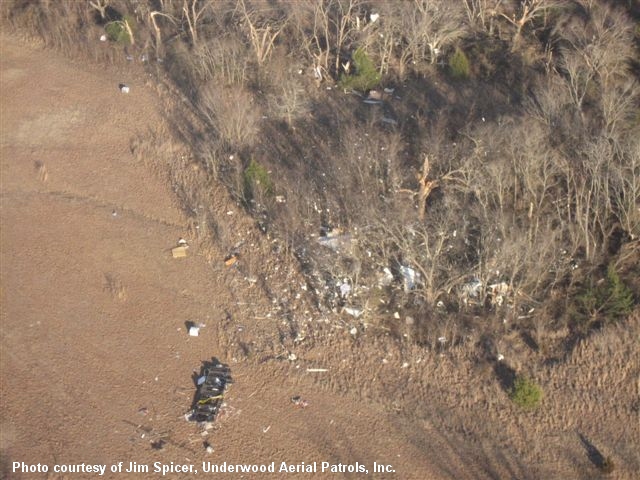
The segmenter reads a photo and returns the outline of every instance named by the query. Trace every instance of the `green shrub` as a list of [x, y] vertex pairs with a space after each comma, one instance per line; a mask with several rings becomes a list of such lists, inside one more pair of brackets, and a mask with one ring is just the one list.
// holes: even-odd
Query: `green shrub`
[[539, 405], [543, 396], [542, 388], [533, 381], [524, 377], [520, 376], [516, 378], [516, 379], [509, 395], [513, 402], [520, 407], [526, 410], [533, 410]]
[[462, 50], [457, 47], [454, 53], [449, 60], [449, 70], [452, 77], [456, 79], [463, 80], [469, 78], [470, 74], [470, 66], [468, 58]]
[[105, 30], [109, 40], [117, 43], [132, 44], [132, 39], [127, 28], [128, 24], [132, 31], [134, 30], [135, 21], [133, 17], [129, 15], [124, 15], [123, 19], [110, 22], [105, 25]]
[[594, 285], [591, 281], [584, 291], [576, 296], [576, 305], [573, 313], [574, 319], [583, 324], [589, 325], [599, 320], [606, 322], [613, 322], [622, 319], [631, 313], [634, 305], [634, 300], [632, 292], [621, 280], [613, 264], [610, 264], [607, 270], [606, 278]]
[[361, 91], [366, 91], [371, 89], [379, 84], [381, 77], [373, 61], [367, 55], [363, 49], [359, 48], [353, 53], [353, 60], [355, 71], [353, 75], [342, 74], [340, 80], [340, 86], [345, 89], [351, 89]]
[[267, 169], [256, 161], [253, 158], [244, 171], [244, 182], [245, 198], [248, 200], [252, 199], [261, 194], [272, 195], [274, 188], [273, 182]]

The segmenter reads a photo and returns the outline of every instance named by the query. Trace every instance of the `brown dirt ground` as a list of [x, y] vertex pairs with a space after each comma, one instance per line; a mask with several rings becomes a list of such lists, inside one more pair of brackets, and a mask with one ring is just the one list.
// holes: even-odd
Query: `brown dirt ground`
[[[376, 406], [364, 404], [351, 395], [330, 396], [305, 373], [289, 364], [259, 365], [227, 358], [228, 347], [219, 328], [234, 294], [228, 280], [215, 272], [197, 252], [182, 260], [173, 260], [168, 250], [186, 231], [186, 223], [166, 185], [134, 159], [129, 147], [132, 136], [156, 125], [162, 117], [151, 94], [143, 83], [132, 82], [129, 96], [116, 89], [124, 74], [107, 73], [4, 37], [0, 59], [2, 102], [2, 340], [1, 447], [6, 460], [48, 465], [69, 463], [110, 464], [120, 461], [151, 465], [155, 461], [199, 464], [204, 460], [214, 462], [361, 462], [370, 469], [374, 462], [394, 464], [398, 473], [387, 478], [424, 478], [428, 469], [428, 453], [406, 444], [393, 416]], [[228, 393], [229, 414], [207, 438], [216, 450], [212, 455], [205, 452], [200, 428], [184, 420], [193, 396], [192, 371], [213, 355], [231, 363], [236, 383]], [[201, 321], [208, 325], [197, 339], [186, 335], [184, 321]], [[289, 397], [301, 393], [312, 405], [304, 410], [293, 407]], [[163, 438], [168, 442], [162, 450], [152, 450], [149, 441]], [[122, 475], [112, 477], [158, 478], [155, 474]], [[8, 475], [12, 478], [47, 478], [37, 474]], [[310, 478], [291, 473], [288, 478]], [[188, 475], [174, 475], [170, 478], [192, 478]], [[68, 478], [94, 478], [85, 474]], [[143, 406], [149, 414], [138, 413]]]
[[[640, 470], [638, 417], [640, 380], [640, 314], [625, 329], [613, 328], [582, 344], [563, 365], [536, 372], [546, 395], [544, 408], [525, 416], [515, 409], [499, 386], [491, 364], [479, 364], [469, 352], [453, 350], [441, 356], [365, 332], [353, 339], [345, 329], [328, 328], [326, 338], [300, 347], [296, 362], [246, 355], [245, 345], [268, 344], [277, 336], [275, 321], [266, 318], [271, 302], [219, 262], [228, 247], [208, 245], [206, 253], [195, 241], [186, 259], [172, 260], [169, 250], [181, 236], [188, 237], [188, 224], [166, 182], [131, 152], [132, 138], [157, 130], [164, 114], [150, 84], [125, 67], [112, 71], [77, 62], [0, 35], [1, 303], [1, 337], [0, 448], [5, 462], [19, 461], [34, 464], [192, 463], [199, 470], [202, 461], [217, 463], [325, 462], [367, 465], [371, 478], [424, 479], [468, 479], [599, 478], [579, 439], [578, 432], [616, 461], [614, 478], [631, 479]], [[208, 434], [184, 419], [193, 396], [192, 372], [213, 355], [231, 365], [235, 382], [226, 399], [226, 413]], [[499, 345], [518, 370], [541, 360], [506, 333]], [[363, 475], [275, 474], [273, 478], [359, 478]], [[188, 337], [183, 322], [191, 320], [207, 324], [200, 337]], [[98, 478], [94, 475], [14, 475], [7, 478]], [[395, 466], [395, 474], [372, 474], [373, 461]], [[298, 393], [310, 402], [308, 409], [297, 409], [289, 400]], [[152, 473], [109, 475], [105, 478], [160, 478]], [[124, 80], [132, 86], [130, 95], [120, 94], [116, 86]], [[306, 367], [328, 367], [327, 373], [306, 373]], [[152, 450], [150, 441], [166, 440], [162, 450]], [[204, 439], [214, 445], [215, 453], [205, 453]], [[259, 473], [228, 478], [264, 478]], [[195, 478], [186, 474], [172, 474], [165, 478]]]

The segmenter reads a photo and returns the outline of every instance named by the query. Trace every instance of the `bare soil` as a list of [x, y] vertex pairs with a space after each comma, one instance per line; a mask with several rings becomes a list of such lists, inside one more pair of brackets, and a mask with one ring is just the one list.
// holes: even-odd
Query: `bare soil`
[[[224, 266], [227, 245], [199, 247], [168, 183], [131, 151], [132, 139], [155, 130], [165, 121], [152, 84], [125, 68], [115, 72], [73, 61], [6, 36], [0, 36], [1, 299], [1, 335], [0, 450], [8, 478], [97, 478], [96, 474], [12, 474], [11, 462], [54, 464], [115, 464], [192, 463], [199, 471], [203, 462], [265, 464], [326, 462], [365, 465], [371, 478], [425, 479], [600, 478], [585, 442], [615, 461], [614, 478], [632, 478], [640, 470], [638, 414], [640, 317], [636, 314], [626, 330], [613, 327], [582, 344], [565, 362], [536, 373], [546, 395], [542, 409], [526, 415], [516, 410], [501, 387], [494, 363], [479, 363], [469, 352], [453, 350], [438, 354], [363, 331], [353, 337], [347, 328], [326, 328], [327, 336], [294, 352], [277, 350], [278, 320], [260, 313], [271, 312], [270, 301], [236, 270]], [[227, 395], [225, 412], [209, 432], [184, 419], [194, 397], [193, 371], [213, 356], [230, 365], [235, 382]], [[514, 368], [540, 360], [521, 341], [506, 336], [500, 347]], [[173, 259], [170, 250], [181, 236], [192, 242], [187, 259]], [[286, 478], [360, 478], [362, 474], [289, 473]], [[267, 345], [273, 335], [273, 354], [251, 355], [251, 344]], [[187, 321], [206, 323], [198, 338], [186, 335]], [[160, 478], [153, 473], [105, 474], [105, 478]], [[392, 465], [396, 472], [373, 474], [373, 462]], [[236, 211], [227, 221], [246, 228], [250, 223]], [[304, 410], [290, 403], [295, 394], [310, 402]], [[262, 478], [264, 474], [232, 474], [228, 478]], [[129, 95], [118, 92], [121, 81], [131, 86]], [[166, 478], [194, 478], [188, 474], [172, 474]], [[220, 211], [234, 207], [222, 198]], [[327, 368], [328, 372], [308, 372], [306, 368]], [[213, 445], [214, 453], [205, 451], [204, 441]]]

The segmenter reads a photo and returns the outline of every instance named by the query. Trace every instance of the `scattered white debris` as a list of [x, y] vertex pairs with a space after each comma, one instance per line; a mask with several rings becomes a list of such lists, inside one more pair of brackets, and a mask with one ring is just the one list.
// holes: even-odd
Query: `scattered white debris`
[[264, 432], [262, 433], [266, 433], [270, 430], [271, 426], [270, 424], [269, 426], [265, 427], [263, 427], [262, 431]]
[[395, 88], [391, 88], [387, 87], [388, 88], [384, 88], [384, 92], [388, 94], [393, 94], [395, 90]]
[[350, 331], [350, 334], [354, 336], [358, 333], [358, 331], [356, 327], [352, 327]]
[[405, 321], [406, 325], [410, 326], [415, 324], [415, 319], [411, 316], [407, 316], [405, 319]]
[[285, 197], [282, 195], [276, 195], [275, 199], [277, 203], [285, 203]]
[[205, 380], [206, 380], [206, 376], [202, 376], [197, 379], [197, 385], [199, 386], [203, 384], [204, 384]]
[[200, 327], [194, 325], [189, 328], [189, 335], [194, 337], [199, 336], [199, 333]]
[[297, 359], [297, 355], [293, 353], [289, 353], [288, 358], [289, 361], [296, 361]]
[[373, 23], [374, 23], [379, 19], [380, 15], [381, 14], [375, 13], [371, 13], [369, 17], [372, 24]]
[[399, 312], [396, 311], [394, 314], [394, 318], [396, 319], [400, 319], [400, 315]]
[[310, 373], [315, 373], [328, 372], [329, 370], [325, 368], [307, 368], [306, 371]]
[[504, 355], [500, 354], [497, 355], [497, 360], [500, 361], [504, 360]]
[[446, 343], [447, 339], [445, 338], [447, 337], [442, 336], [438, 337], [438, 342], [442, 344]]
[[351, 249], [353, 245], [354, 241], [350, 234], [342, 234], [340, 229], [335, 229], [326, 232], [326, 235], [319, 237], [317, 240], [318, 243], [329, 248], [335, 252], [347, 251]]
[[409, 363], [408, 362], [404, 362], [402, 365], [403, 370], [404, 369], [409, 367]]
[[445, 306], [444, 302], [441, 300], [439, 300], [436, 304], [437, 307], [440, 308], [444, 308]]
[[383, 358], [382, 361], [383, 364], [388, 364], [388, 360], [385, 358]]
[[107, 36], [108, 35], [104, 34], [102, 35], [101, 35], [99, 39], [100, 39], [101, 42], [106, 42], [107, 40]]
[[123, 93], [128, 94], [130, 91], [130, 87], [124, 84], [121, 84], [120, 87], [120, 91]]
[[386, 123], [392, 125], [397, 125], [398, 123], [396, 120], [389, 117], [383, 117], [382, 120], [383, 123]]

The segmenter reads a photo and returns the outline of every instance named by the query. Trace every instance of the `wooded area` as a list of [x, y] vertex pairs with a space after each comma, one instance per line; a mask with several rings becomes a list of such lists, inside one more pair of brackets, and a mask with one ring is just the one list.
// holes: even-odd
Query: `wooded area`
[[[206, 185], [220, 181], [254, 218], [264, 233], [284, 245], [281, 251], [304, 272], [317, 309], [357, 308], [373, 322], [435, 346], [437, 327], [454, 316], [504, 318], [533, 333], [536, 344], [543, 344], [546, 331], [567, 331], [571, 337], [625, 317], [640, 297], [638, 266], [640, 255], [640, 10], [636, 2], [593, 0], [416, 0], [412, 1], [336, 0], [281, 2], [238, 0], [150, 0], [34, 1], [2, 1], [2, 22], [25, 35], [38, 37], [48, 46], [100, 62], [141, 61], [149, 74], [174, 88], [175, 98], [190, 113], [171, 119], [176, 133], [192, 147], [194, 163], [205, 176], [194, 185], [185, 162], [168, 166], [176, 190], [196, 221]], [[400, 311], [416, 320], [409, 326], [394, 327], [393, 313]], [[207, 234], [225, 243], [225, 226], [220, 221]]]

